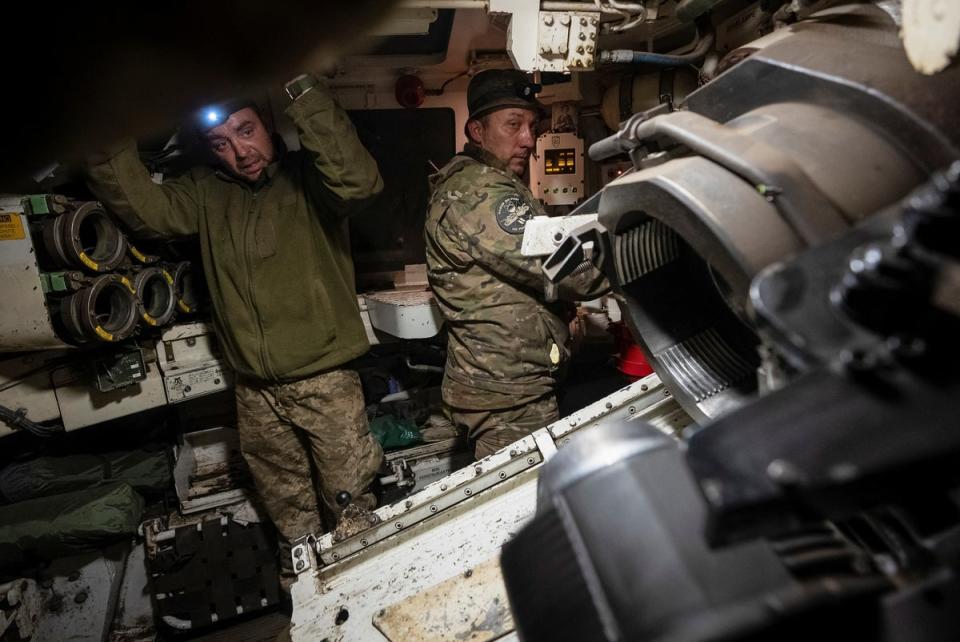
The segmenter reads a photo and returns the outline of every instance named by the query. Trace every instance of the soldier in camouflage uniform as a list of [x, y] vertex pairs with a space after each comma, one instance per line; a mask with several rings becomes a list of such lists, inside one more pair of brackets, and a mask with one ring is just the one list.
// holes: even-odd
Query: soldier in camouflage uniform
[[[449, 342], [442, 392], [449, 414], [473, 442], [477, 459], [486, 456], [558, 419], [555, 383], [569, 356], [568, 339], [569, 304], [546, 301], [540, 259], [521, 256], [520, 248], [526, 220], [546, 213], [521, 178], [535, 143], [534, 127], [542, 110], [534, 95], [537, 90], [519, 70], [494, 70], [475, 75], [468, 88], [469, 119], [466, 126], [469, 144], [431, 179], [433, 189], [426, 222], [427, 262], [431, 287], [449, 327]], [[608, 289], [607, 280], [593, 267], [561, 281], [558, 295], [567, 300], [595, 298]]]
[[382, 460], [382, 449], [369, 431], [359, 377], [348, 365], [369, 348], [358, 306], [345, 219], [383, 188], [377, 165], [358, 138], [348, 118], [324, 83], [303, 75], [287, 86], [292, 102], [286, 111], [298, 128], [302, 149], [288, 152], [266, 128], [255, 106], [248, 102], [221, 105], [198, 114], [198, 131], [215, 164], [195, 168], [160, 185], [154, 184], [138, 156], [135, 140], [122, 141], [89, 160], [90, 189], [137, 234], [198, 237], [220, 347], [237, 375], [236, 394], [240, 443], [261, 499], [283, 538], [289, 541], [321, 530], [320, 503], [337, 515], [341, 509], [334, 499], [339, 491], [351, 492], [355, 507], [373, 508], [376, 498], [368, 491]]

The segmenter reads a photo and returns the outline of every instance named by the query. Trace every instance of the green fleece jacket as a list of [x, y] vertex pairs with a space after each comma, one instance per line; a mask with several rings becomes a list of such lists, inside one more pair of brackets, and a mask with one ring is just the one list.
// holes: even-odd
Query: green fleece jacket
[[241, 374], [272, 383], [297, 380], [340, 365], [366, 352], [369, 347], [356, 300], [353, 267], [345, 218], [383, 188], [376, 162], [361, 144], [348, 117], [324, 86], [318, 84], [286, 108], [299, 130], [302, 150], [281, 154], [254, 185], [209, 167], [201, 167], [160, 185], [154, 184], [139, 159], [135, 142], [129, 140], [91, 161], [88, 167], [89, 185], [96, 196], [137, 233], [150, 231], [165, 236], [198, 235], [217, 333], [228, 361]]

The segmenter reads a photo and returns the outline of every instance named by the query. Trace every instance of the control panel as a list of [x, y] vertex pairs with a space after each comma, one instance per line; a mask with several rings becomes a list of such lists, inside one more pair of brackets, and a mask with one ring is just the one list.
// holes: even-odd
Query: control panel
[[558, 133], [548, 132], [539, 137], [537, 143], [537, 153], [532, 164], [532, 189], [535, 195], [547, 205], [572, 205], [584, 198], [584, 167], [583, 140], [572, 133]]

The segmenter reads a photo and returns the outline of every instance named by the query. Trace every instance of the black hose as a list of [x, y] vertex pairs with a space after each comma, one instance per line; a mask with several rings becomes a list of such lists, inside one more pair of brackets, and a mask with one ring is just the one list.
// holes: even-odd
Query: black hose
[[65, 431], [62, 424], [57, 424], [48, 426], [34, 422], [26, 418], [26, 409], [20, 408], [15, 411], [5, 406], [0, 405], [0, 421], [2, 421], [12, 428], [24, 430], [38, 437], [49, 437]]
[[646, 64], [660, 66], [681, 66], [700, 62], [710, 50], [714, 42], [714, 36], [713, 32], [707, 32], [699, 41], [693, 50], [688, 53], [677, 55], [628, 50], [610, 50], [600, 51], [599, 63], [615, 63]]

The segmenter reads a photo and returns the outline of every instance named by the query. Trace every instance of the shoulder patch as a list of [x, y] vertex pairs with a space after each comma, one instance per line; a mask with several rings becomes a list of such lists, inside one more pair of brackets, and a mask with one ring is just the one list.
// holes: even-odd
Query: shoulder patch
[[518, 193], [510, 193], [500, 198], [497, 202], [494, 208], [497, 222], [501, 229], [510, 234], [521, 234], [524, 230], [527, 220], [532, 217], [533, 213], [530, 207]]

